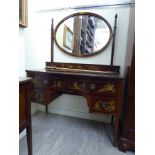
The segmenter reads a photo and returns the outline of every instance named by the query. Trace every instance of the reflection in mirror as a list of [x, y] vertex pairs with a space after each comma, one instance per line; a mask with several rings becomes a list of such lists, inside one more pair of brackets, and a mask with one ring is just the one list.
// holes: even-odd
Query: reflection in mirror
[[56, 43], [60, 49], [67, 53], [68, 53], [75, 56], [86, 56], [93, 55], [103, 50], [109, 45], [112, 35], [112, 30], [110, 25], [104, 18], [99, 16], [95, 16], [91, 14], [81, 14], [83, 15], [77, 14], [79, 15], [72, 16], [61, 21], [58, 25], [56, 29], [55, 36]]

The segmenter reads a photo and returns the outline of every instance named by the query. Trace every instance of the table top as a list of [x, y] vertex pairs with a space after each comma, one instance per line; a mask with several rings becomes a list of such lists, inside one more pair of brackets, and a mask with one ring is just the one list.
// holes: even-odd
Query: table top
[[68, 76], [66, 75], [79, 76], [85, 76], [102, 78], [112, 78], [119, 79], [123, 79], [123, 77], [117, 74], [106, 73], [102, 73], [98, 74], [95, 72], [96, 73], [82, 72], [81, 73], [79, 72], [63, 71], [57, 70], [50, 70], [44, 69], [41, 69], [37, 70], [26, 70], [26, 72], [34, 72], [42, 74], [55, 74], [60, 75], [64, 75]]
[[19, 77], [19, 82], [20, 84], [30, 82], [32, 79], [33, 78], [27, 77]]

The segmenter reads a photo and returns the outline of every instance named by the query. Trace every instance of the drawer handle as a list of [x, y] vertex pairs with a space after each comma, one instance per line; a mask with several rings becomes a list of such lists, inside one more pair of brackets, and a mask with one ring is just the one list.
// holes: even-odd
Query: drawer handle
[[98, 111], [101, 110], [106, 109], [108, 107], [108, 103], [106, 102], [104, 102], [100, 100], [96, 102], [94, 106], [94, 110]]
[[108, 105], [108, 103], [106, 102], [101, 102], [101, 104], [102, 108], [106, 108]]
[[96, 86], [95, 84], [90, 84], [90, 89], [93, 90], [97, 87]]
[[48, 82], [49, 81], [45, 80], [43, 81], [43, 85], [46, 85]]

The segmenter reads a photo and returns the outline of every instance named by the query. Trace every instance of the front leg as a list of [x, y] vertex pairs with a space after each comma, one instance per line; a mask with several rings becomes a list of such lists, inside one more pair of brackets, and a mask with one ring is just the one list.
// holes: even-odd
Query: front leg
[[47, 114], [48, 112], [48, 105], [45, 105], [45, 110]]

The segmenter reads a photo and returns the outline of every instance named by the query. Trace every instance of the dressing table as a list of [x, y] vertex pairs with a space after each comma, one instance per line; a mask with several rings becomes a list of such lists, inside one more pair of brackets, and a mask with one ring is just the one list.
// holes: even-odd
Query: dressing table
[[[53, 31], [53, 23], [52, 21], [51, 34], [51, 62], [46, 62], [45, 68], [40, 70], [26, 70], [27, 76], [33, 78], [32, 84], [32, 88], [33, 92], [31, 96], [33, 102], [39, 103], [46, 106], [46, 112], [48, 112], [48, 104], [61, 95], [65, 93], [66, 94], [79, 95], [85, 97], [87, 101], [88, 108], [90, 113], [98, 113], [106, 115], [111, 115], [114, 117], [113, 124], [113, 131], [114, 145], [116, 145], [117, 141], [118, 130], [120, 114], [120, 110], [122, 97], [122, 83], [123, 79], [120, 75], [120, 66], [108, 65], [85, 64], [53, 62], [53, 40], [55, 40], [56, 45], [64, 52], [70, 55], [80, 57], [86, 57], [98, 54], [106, 48], [109, 44], [112, 38], [115, 34], [112, 35], [112, 29], [109, 23], [102, 17], [98, 15], [91, 13], [77, 13], [69, 16], [63, 19], [56, 27], [55, 31]], [[80, 47], [84, 45], [77, 44], [80, 43], [73, 34], [75, 34], [75, 30], [67, 27], [68, 31], [66, 29], [66, 21], [65, 26], [64, 33], [70, 33], [63, 35], [63, 40], [65, 41], [64, 36], [68, 35], [72, 38], [68, 38], [68, 40], [72, 40], [68, 43], [59, 44], [57, 40], [57, 33], [63, 23], [67, 20], [71, 18], [72, 16], [75, 22], [79, 22], [76, 24], [83, 25], [93, 17], [95, 18], [93, 22], [96, 21], [94, 25], [95, 29], [103, 24], [99, 24], [99, 19], [105, 22], [107, 26], [109, 32], [109, 36], [103, 47], [95, 52], [90, 48], [85, 47], [84, 52], [81, 52]], [[111, 60], [111, 64], [113, 64], [113, 50]], [[79, 14], [85, 17], [84, 17], [78, 19]], [[115, 16], [115, 25], [114, 30], [116, 27], [116, 20], [117, 16]], [[82, 37], [84, 34], [83, 29], [81, 33]], [[78, 51], [74, 50], [78, 45]], [[71, 49], [75, 52], [70, 53]], [[72, 44], [76, 44], [75, 48]], [[114, 46], [114, 40], [113, 43]]]

